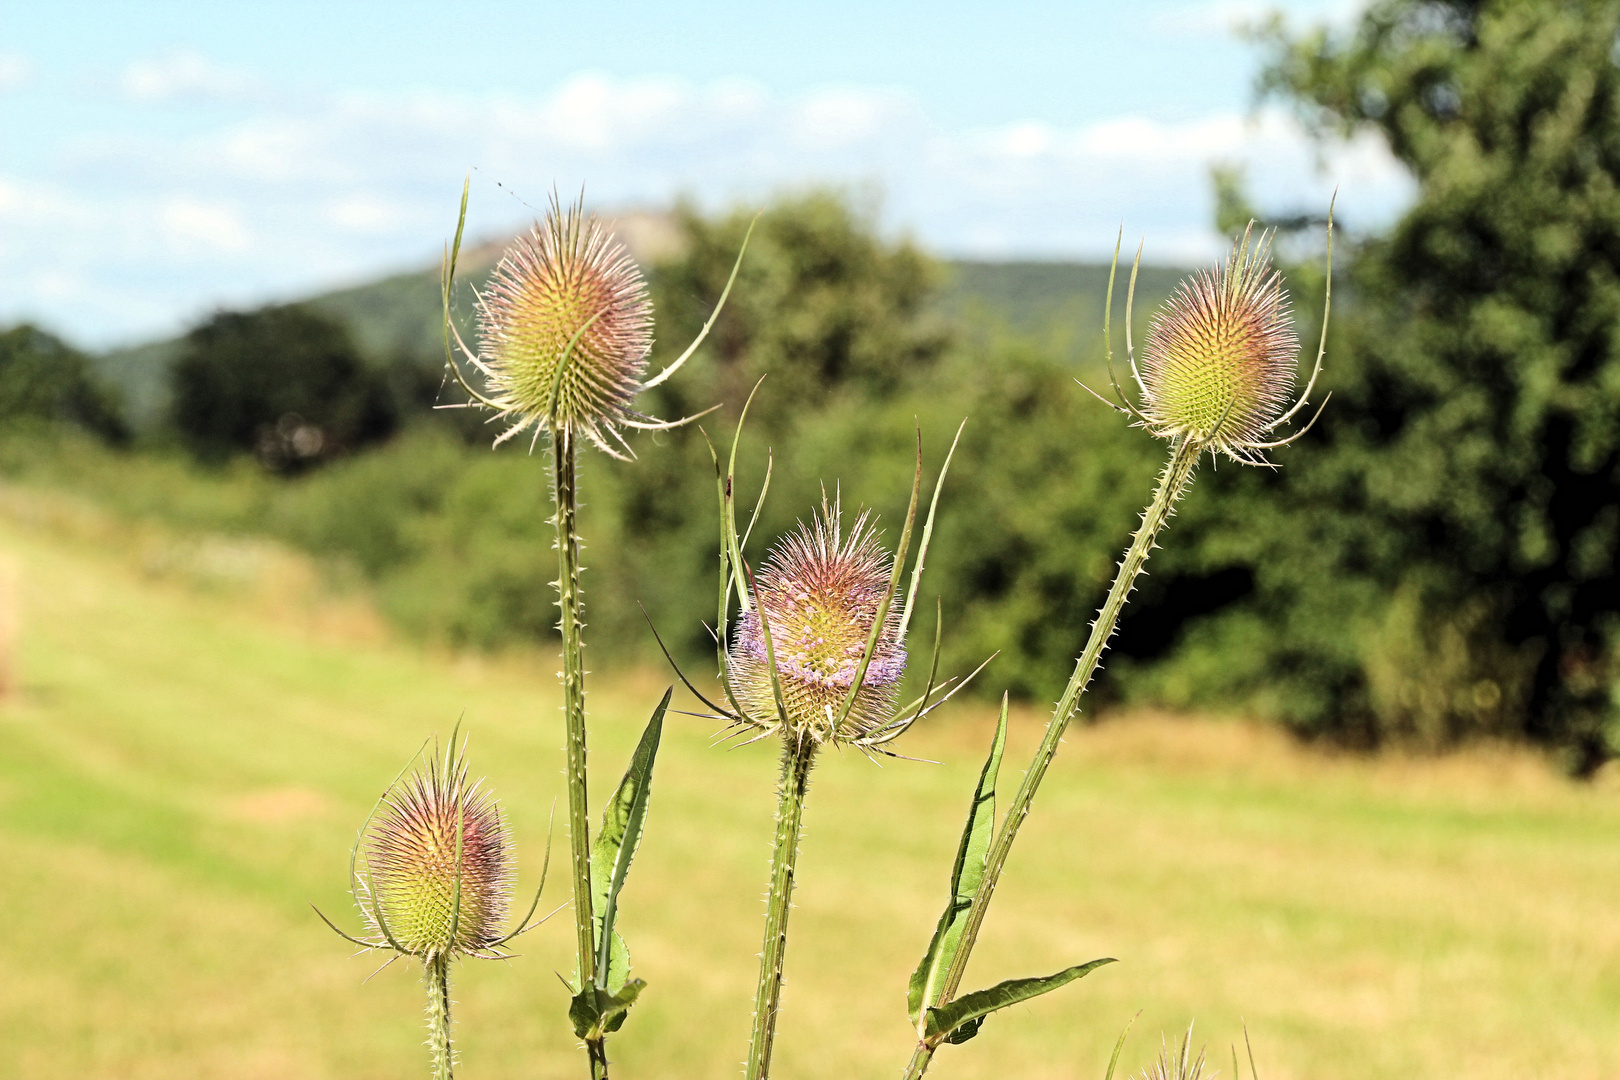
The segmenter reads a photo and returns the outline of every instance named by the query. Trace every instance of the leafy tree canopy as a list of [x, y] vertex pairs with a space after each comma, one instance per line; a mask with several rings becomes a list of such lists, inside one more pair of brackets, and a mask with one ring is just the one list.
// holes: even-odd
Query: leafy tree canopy
[[284, 470], [306, 466], [392, 434], [399, 416], [385, 377], [368, 369], [343, 326], [299, 304], [218, 314], [189, 333], [174, 371], [173, 422], [186, 444], [201, 457], [217, 459], [239, 452], [253, 452], [268, 469]]
[[118, 443], [127, 439], [128, 433], [122, 421], [116, 397], [94, 379], [86, 356], [52, 335], [27, 323], [0, 332], [0, 421], [28, 419], [70, 422]]
[[[1418, 182], [1417, 201], [1387, 236], [1365, 239], [1353, 253], [1348, 283], [1356, 297], [1330, 355], [1327, 379], [1336, 396], [1312, 438], [1271, 478], [1233, 476], [1200, 492], [1205, 522], [1247, 517], [1254, 541], [1214, 528], [1183, 566], [1244, 568], [1255, 578], [1252, 598], [1188, 630], [1179, 676], [1187, 693], [1216, 684], [1241, 695], [1266, 696], [1295, 723], [1372, 739], [1405, 734], [1438, 744], [1473, 734], [1523, 734], [1573, 750], [1577, 769], [1591, 769], [1611, 751], [1620, 607], [1620, 227], [1620, 71], [1615, 64], [1620, 5], [1611, 0], [1382, 0], [1349, 33], [1272, 31], [1264, 89], [1289, 101], [1323, 137], [1377, 131]], [[1221, 668], [1217, 655], [1249, 658]]]

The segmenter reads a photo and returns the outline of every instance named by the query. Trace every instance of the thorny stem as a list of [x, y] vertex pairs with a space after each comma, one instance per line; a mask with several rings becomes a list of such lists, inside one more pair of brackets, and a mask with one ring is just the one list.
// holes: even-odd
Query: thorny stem
[[605, 1049], [605, 1037], [594, 1039], [587, 1039], [585, 1043], [591, 1069], [592, 1080], [608, 1080], [608, 1061]]
[[[1044, 736], [988, 854], [985, 870], [970, 910], [960, 944], [947, 971], [939, 1001], [948, 1003], [956, 994], [996, 884], [1020, 828], [1065, 732], [1112, 636], [1124, 606], [1161, 530], [1190, 482], [1205, 444], [1185, 439], [1176, 444], [1115, 577], [1109, 593], [1096, 618], [1083, 651], [1048, 724]], [[922, 1075], [935, 1048], [919, 1045], [905, 1076], [909, 1080]]]
[[791, 740], [784, 747], [775, 840], [763, 944], [750, 1047], [745, 1074], [746, 1080], [764, 1080], [768, 1076], [782, 983], [788, 919], [795, 876], [794, 867], [799, 846], [803, 807], [817, 744], [808, 739]]
[[919, 1040], [904, 1075], [904, 1080], [918, 1080], [926, 1071], [939, 1044], [924, 1040]]
[[433, 1080], [453, 1080], [453, 1053], [451, 1041], [451, 1024], [449, 986], [449, 974], [450, 956], [448, 952], [441, 952], [425, 961], [424, 975], [427, 993], [427, 1011]]
[[[577, 938], [579, 987], [590, 987], [595, 977], [594, 929], [590, 882], [590, 848], [587, 787], [582, 626], [580, 619], [579, 543], [576, 525], [577, 495], [575, 444], [565, 426], [557, 425], [552, 431], [556, 543], [559, 561], [558, 593], [559, 623], [563, 645], [563, 685], [566, 725], [568, 806], [573, 875], [573, 905]], [[605, 1076], [605, 1060], [598, 1069], [599, 1046], [591, 1052], [593, 1079]]]

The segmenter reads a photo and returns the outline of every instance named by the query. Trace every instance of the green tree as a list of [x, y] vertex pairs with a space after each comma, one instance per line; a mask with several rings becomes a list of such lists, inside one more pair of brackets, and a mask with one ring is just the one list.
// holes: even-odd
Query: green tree
[[[722, 402], [722, 414], [703, 422], [712, 437], [727, 440], [747, 394], [761, 376], [768, 375], [751, 411], [739, 473], [745, 490], [758, 490], [768, 448], [775, 448], [775, 473], [759, 537], [769, 539], [811, 510], [823, 481], [853, 478], [852, 454], [845, 454], [832, 473], [813, 474], [800, 445], [825, 430], [835, 415], [864, 403], [891, 401], [936, 370], [953, 339], [927, 308], [940, 275], [936, 264], [908, 241], [883, 238], [873, 216], [834, 191], [817, 190], [776, 200], [761, 215], [733, 292], [705, 348], [687, 369], [644, 399], [640, 406], [657, 415], [675, 418]], [[598, 549], [586, 562], [612, 578], [626, 600], [615, 610], [604, 605], [597, 613], [598, 626], [618, 640], [646, 640], [645, 623], [631, 599], [643, 600], [669, 638], [692, 656], [712, 655], [712, 644], [697, 619], [713, 608], [716, 515], [713, 470], [701, 432], [691, 426], [643, 441], [658, 443], [632, 469], [592, 471], [585, 481], [586, 508]], [[753, 214], [741, 209], [709, 218], [688, 205], [676, 211], [681, 244], [673, 257], [652, 269], [651, 284], [657, 323], [653, 371], [696, 334], [724, 285]], [[909, 471], [911, 452], [902, 444], [895, 455]]]
[[[891, 396], [933, 365], [951, 342], [949, 333], [925, 311], [941, 278], [939, 267], [908, 240], [890, 241], [881, 236], [871, 209], [862, 210], [836, 191], [817, 190], [778, 201], [762, 214], [731, 300], [714, 332], [709, 380], [687, 379], [692, 402], [724, 400], [736, 410], [758, 377], [769, 373], [771, 390], [760, 402], [769, 423], [781, 423], [791, 416], [813, 416], [841, 391], [879, 398]], [[688, 205], [676, 212], [682, 255], [658, 268], [653, 281], [660, 342], [689, 341], [708, 315], [706, 305], [724, 284], [752, 215], [742, 209], [710, 220]]]
[[33, 325], [22, 324], [0, 332], [0, 422], [27, 419], [70, 422], [117, 443], [129, 437], [115, 396], [94, 378], [87, 356]]
[[339, 324], [298, 304], [216, 315], [187, 334], [183, 352], [174, 368], [173, 422], [186, 444], [202, 458], [216, 459], [240, 452], [253, 452], [266, 467], [277, 470], [296, 469], [390, 435], [398, 424], [398, 409], [385, 376], [368, 369], [347, 331]]
[[1246, 571], [1254, 589], [1249, 598], [1183, 630], [1177, 661], [1147, 680], [1159, 694], [1190, 696], [1212, 690], [1261, 699], [1298, 725], [1373, 740], [1399, 734], [1441, 744], [1474, 734], [1521, 735], [1571, 749], [1576, 770], [1591, 770], [1610, 753], [1620, 613], [1620, 230], [1620, 71], [1615, 64], [1620, 5], [1611, 0], [1382, 0], [1348, 33], [1270, 31], [1272, 57], [1262, 85], [1291, 102], [1322, 138], [1376, 130], [1419, 183], [1415, 203], [1387, 236], [1365, 239], [1354, 253], [1348, 282], [1354, 294], [1325, 376], [1335, 396], [1312, 438], [1267, 480], [1232, 475], [1199, 491], [1184, 515], [1202, 540], [1174, 565], [1183, 574]]

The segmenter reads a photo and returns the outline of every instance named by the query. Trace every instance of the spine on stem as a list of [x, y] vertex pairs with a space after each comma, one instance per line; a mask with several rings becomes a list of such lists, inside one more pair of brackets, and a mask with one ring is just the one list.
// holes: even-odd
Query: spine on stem
[[574, 443], [567, 429], [552, 430], [556, 543], [559, 558], [558, 597], [562, 643], [564, 708], [566, 725], [568, 806], [573, 882], [573, 904], [577, 941], [578, 975], [582, 987], [590, 984], [596, 974], [590, 866], [582, 626], [580, 618], [579, 545], [576, 521], [577, 500], [576, 455]]
[[453, 1080], [453, 1050], [451, 1040], [451, 1024], [449, 986], [449, 967], [451, 958], [448, 952], [441, 952], [426, 961], [424, 969], [426, 985], [430, 1056], [433, 1080]]
[[788, 923], [805, 798], [817, 743], [809, 739], [787, 741], [784, 752], [770, 884], [767, 902], [766, 922], [749, 1055], [745, 1075], [748, 1080], [763, 1080], [768, 1076], [783, 978]]

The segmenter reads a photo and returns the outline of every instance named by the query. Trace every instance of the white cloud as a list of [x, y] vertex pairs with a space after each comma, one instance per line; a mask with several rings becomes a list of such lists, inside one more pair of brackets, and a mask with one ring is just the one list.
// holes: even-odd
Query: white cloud
[[26, 57], [16, 54], [0, 54], [0, 93], [20, 88], [31, 80], [33, 73], [33, 67]]
[[160, 209], [160, 220], [172, 250], [182, 254], [223, 252], [232, 254], [247, 251], [252, 243], [251, 234], [236, 208], [224, 203], [204, 201], [182, 196], [166, 200]]
[[1150, 18], [1150, 28], [1162, 34], [1195, 36], [1232, 33], [1261, 22], [1276, 10], [1276, 5], [1255, 0], [1207, 0], [1207, 2], [1186, 4], [1156, 13]]
[[394, 201], [361, 194], [331, 200], [324, 205], [324, 216], [333, 226], [343, 231], [356, 234], [385, 234], [399, 227], [410, 215]]
[[[553, 185], [568, 195], [584, 184], [591, 203], [616, 207], [662, 205], [684, 192], [713, 207], [741, 199], [756, 205], [784, 187], [823, 182], [884, 190], [885, 219], [940, 252], [988, 257], [1098, 257], [1110, 249], [1119, 224], [1148, 237], [1148, 255], [1161, 261], [1204, 259], [1217, 254], [1208, 171], [1215, 161], [1245, 165], [1259, 205], [1280, 211], [1320, 207], [1336, 182], [1345, 220], [1361, 226], [1390, 218], [1410, 195], [1410, 180], [1370, 136], [1327, 154], [1323, 172], [1304, 133], [1285, 113], [1217, 114], [1173, 123], [1133, 114], [1075, 127], [1023, 120], [972, 130], [941, 130], [910, 95], [893, 89], [840, 87], [787, 100], [741, 79], [701, 86], [670, 79], [622, 79], [586, 72], [537, 97], [358, 93], [256, 99], [244, 110], [190, 135], [132, 129], [83, 142], [40, 176], [1, 175], [0, 320], [27, 310], [76, 337], [98, 343], [171, 332], [211, 307], [296, 295], [430, 261], [452, 227], [462, 176], [476, 168], [468, 228], [473, 237], [511, 231], [531, 217]], [[186, 61], [142, 85], [151, 99], [246, 83], [209, 81], [217, 70]]]
[[189, 99], [235, 99], [243, 97], [253, 89], [253, 80], [244, 74], [220, 67], [199, 54], [188, 50], [176, 50], [135, 62], [125, 68], [118, 81], [123, 95], [134, 101], [152, 103]]

